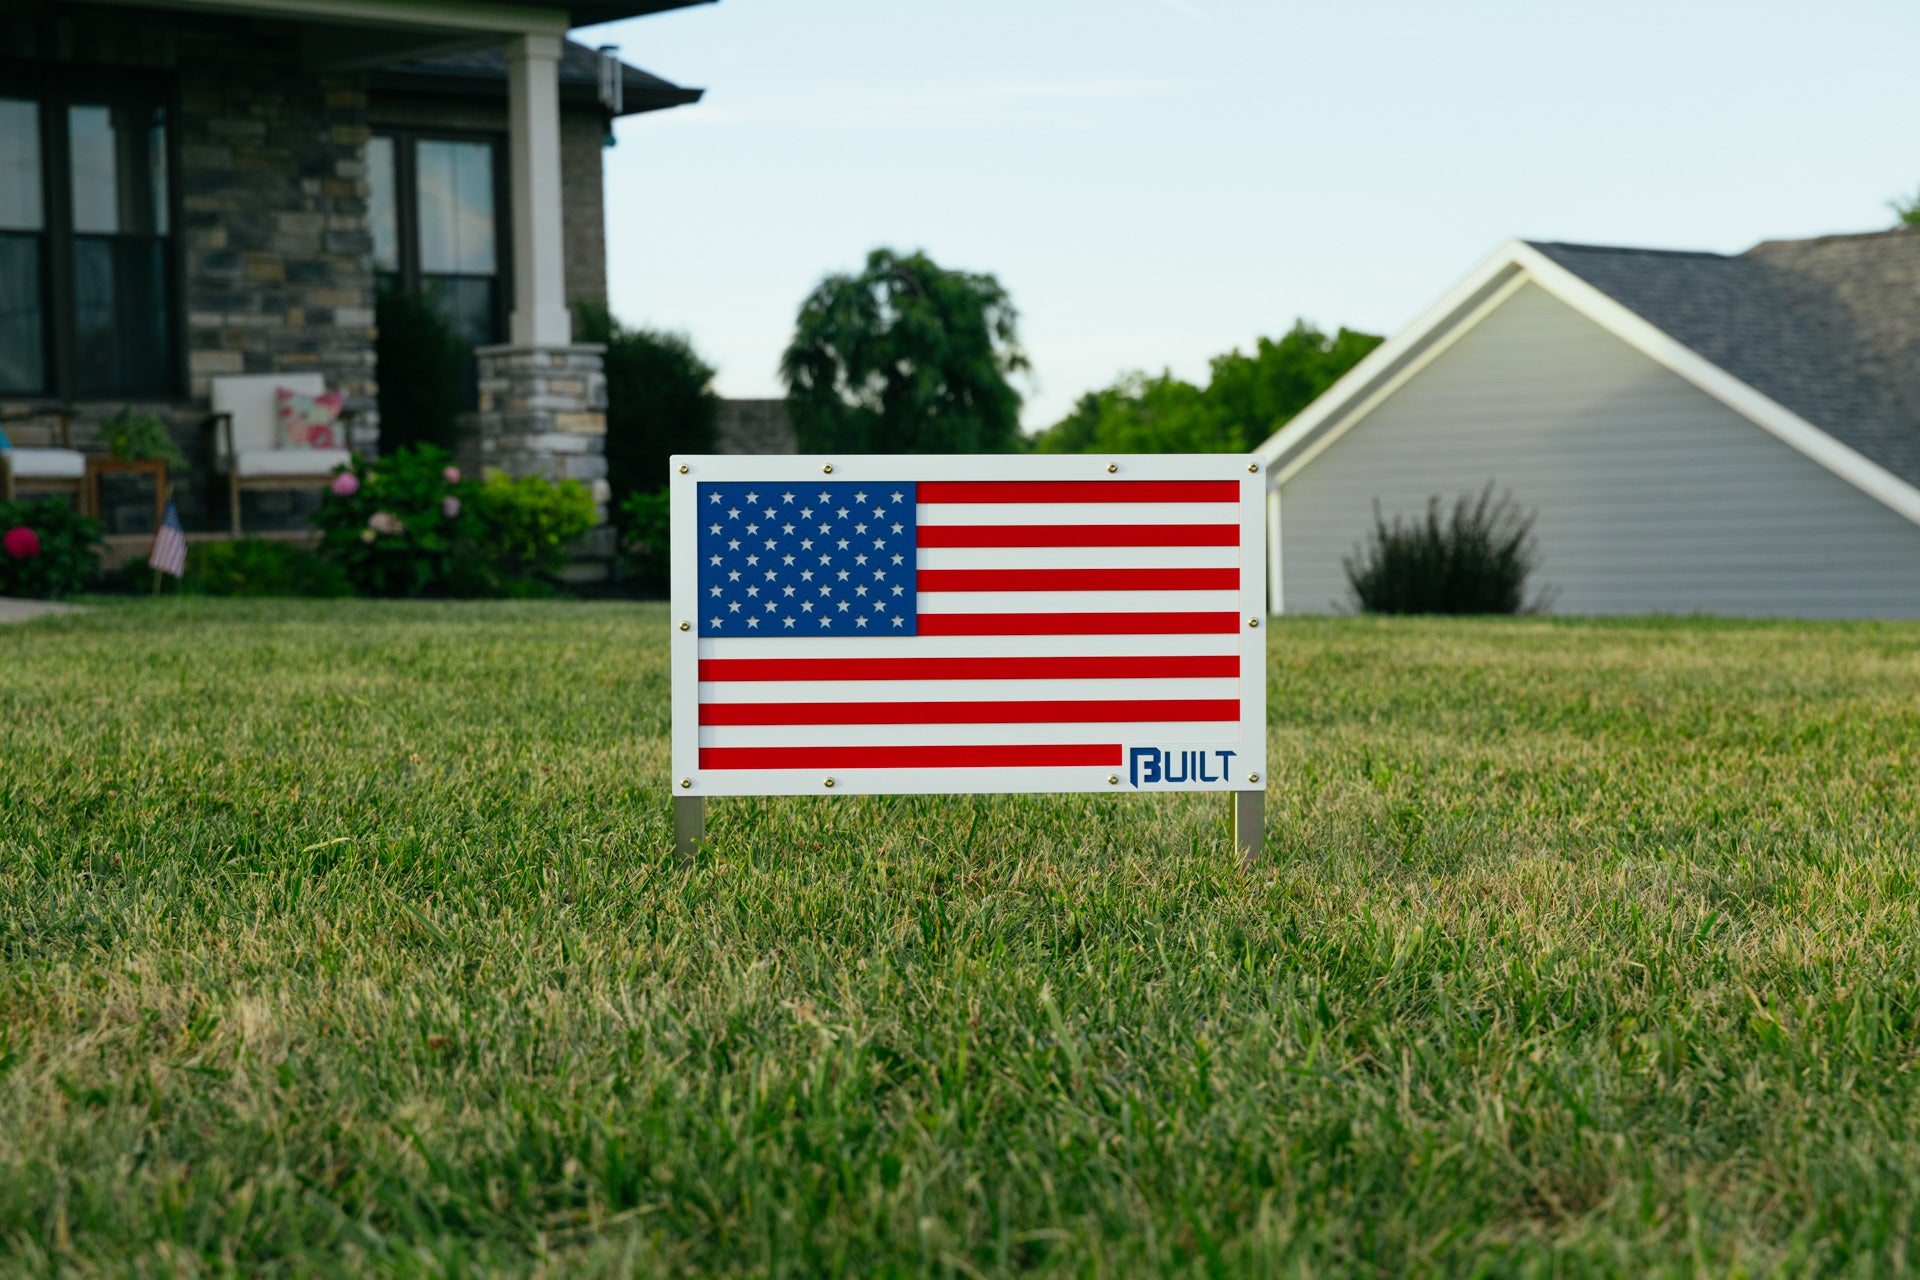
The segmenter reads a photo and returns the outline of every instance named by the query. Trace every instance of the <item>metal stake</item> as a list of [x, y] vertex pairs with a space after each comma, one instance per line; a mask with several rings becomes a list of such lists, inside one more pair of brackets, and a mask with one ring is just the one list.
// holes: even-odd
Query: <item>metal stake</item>
[[1262, 851], [1264, 840], [1264, 822], [1265, 794], [1263, 790], [1237, 791], [1232, 793], [1232, 833], [1233, 847], [1250, 867]]
[[674, 796], [673, 801], [675, 848], [677, 857], [691, 855], [695, 850], [695, 843], [704, 838], [705, 814], [705, 798], [696, 796]]

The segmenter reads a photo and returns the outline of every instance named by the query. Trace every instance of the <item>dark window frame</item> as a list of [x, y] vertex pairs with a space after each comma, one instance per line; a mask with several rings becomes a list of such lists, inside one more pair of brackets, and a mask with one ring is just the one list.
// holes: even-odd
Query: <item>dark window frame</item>
[[[376, 274], [394, 280], [402, 292], [414, 297], [423, 296], [423, 278], [490, 279], [495, 283], [492, 322], [492, 342], [505, 342], [513, 305], [513, 287], [510, 194], [507, 171], [509, 152], [507, 134], [495, 131], [385, 124], [375, 120], [369, 126], [371, 136], [392, 139], [394, 162], [394, 197], [397, 270], [389, 271], [376, 265]], [[481, 143], [491, 148], [495, 267], [492, 277], [471, 274], [423, 272], [420, 265], [418, 176], [416, 150], [419, 142]]]
[[[28, 99], [38, 104], [43, 226], [37, 234], [40, 240], [44, 359], [42, 389], [35, 391], [0, 391], [0, 398], [81, 403], [186, 400], [189, 377], [186, 237], [183, 228], [181, 112], [178, 81], [169, 75], [118, 68], [0, 61], [0, 96]], [[80, 390], [75, 365], [79, 339], [74, 254], [77, 240], [143, 238], [165, 243], [165, 301], [169, 345], [164, 382], [156, 385]], [[68, 118], [71, 105], [92, 103], [162, 106], [166, 115], [166, 233], [123, 237], [77, 232], [73, 225], [71, 153]]]

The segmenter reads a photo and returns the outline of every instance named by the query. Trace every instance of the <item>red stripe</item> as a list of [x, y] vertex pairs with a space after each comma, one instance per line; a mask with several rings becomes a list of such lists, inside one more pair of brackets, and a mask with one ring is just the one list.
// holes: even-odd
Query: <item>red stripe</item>
[[1123, 634], [1218, 634], [1237, 633], [1241, 624], [1238, 614], [1225, 612], [1170, 612], [1162, 613], [944, 614], [919, 614], [917, 625], [920, 636], [986, 635]]
[[1020, 503], [1033, 502], [1066, 503], [1138, 502], [1147, 503], [1202, 502], [1238, 502], [1239, 481], [1136, 481], [1114, 480], [1110, 481], [1069, 481], [919, 482], [915, 495], [918, 503]]
[[698, 666], [699, 681], [755, 681], [971, 679], [1101, 679], [1238, 677], [1240, 659], [1234, 655], [1184, 655], [1180, 656], [875, 658], [701, 659]]
[[1231, 699], [1168, 699], [1164, 700], [917, 702], [706, 703], [700, 706], [699, 724], [712, 726], [1146, 723], [1233, 721], [1239, 718], [1239, 702]]
[[843, 747], [768, 747], [702, 748], [699, 753], [700, 767], [715, 769], [953, 768], [986, 767], [1109, 766], [1122, 764], [1122, 747], [1118, 744], [1083, 744], [1037, 745], [1010, 745]]
[[919, 591], [955, 591], [1196, 590], [1239, 589], [1239, 570], [1234, 568], [1200, 568], [1192, 569], [1040, 569], [918, 570], [916, 583]]
[[1158, 546], [1238, 546], [1240, 539], [1240, 527], [1228, 524], [1188, 525], [920, 525], [916, 529], [917, 547], [1075, 547]]

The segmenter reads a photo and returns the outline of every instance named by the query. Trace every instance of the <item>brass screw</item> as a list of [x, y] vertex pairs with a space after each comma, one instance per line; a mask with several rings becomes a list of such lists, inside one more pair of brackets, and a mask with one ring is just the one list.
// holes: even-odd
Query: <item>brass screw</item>
[[1258, 782], [1261, 776], [1257, 773], [1251, 773], [1247, 776], [1250, 782]]
[[833, 466], [830, 464], [825, 464], [822, 468], [823, 474], [832, 474], [833, 470]]
[[686, 621], [681, 621], [679, 624], [679, 630], [684, 631], [690, 630], [690, 623]]
[[691, 780], [688, 778], [682, 778], [679, 784], [682, 789], [690, 788], [691, 784]]
[[685, 464], [681, 464], [678, 468], [678, 472], [681, 474], [688, 474], [690, 470], [689, 466]]
[[1117, 464], [1109, 463], [1106, 468], [1108, 473], [1117, 473], [1118, 468]]
[[1249, 619], [1248, 624], [1250, 628], [1257, 628], [1260, 624], [1258, 618]]
[[1118, 775], [1109, 775], [1107, 780], [1110, 784], [1117, 785], [1119, 781]]
[[1250, 473], [1256, 473], [1258, 469], [1257, 464], [1249, 464], [1246, 470]]
[[835, 780], [831, 777], [829, 777], [824, 780], [824, 786], [830, 789], [835, 786]]

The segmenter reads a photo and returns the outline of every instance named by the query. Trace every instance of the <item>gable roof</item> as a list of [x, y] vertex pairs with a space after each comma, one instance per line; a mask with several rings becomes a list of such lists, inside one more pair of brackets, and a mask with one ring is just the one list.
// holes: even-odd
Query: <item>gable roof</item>
[[[389, 90], [447, 94], [474, 97], [505, 97], [507, 86], [507, 64], [505, 51], [498, 44], [392, 63], [377, 69], [371, 77], [375, 87]], [[698, 102], [705, 90], [684, 88], [621, 61], [623, 116]], [[565, 40], [556, 74], [562, 101], [574, 105], [598, 103], [601, 54], [575, 41]]]
[[1920, 231], [1895, 231], [1797, 241], [1769, 241], [1737, 255], [1514, 241], [1499, 251], [1414, 325], [1377, 350], [1261, 447], [1275, 484], [1282, 483], [1523, 284], [1536, 284], [1639, 350], [1896, 510], [1920, 524]]

